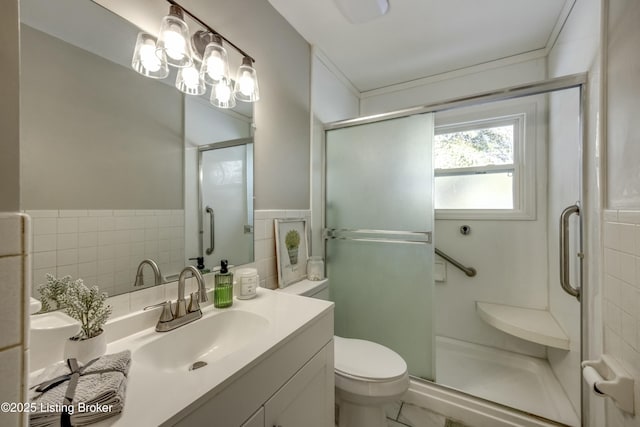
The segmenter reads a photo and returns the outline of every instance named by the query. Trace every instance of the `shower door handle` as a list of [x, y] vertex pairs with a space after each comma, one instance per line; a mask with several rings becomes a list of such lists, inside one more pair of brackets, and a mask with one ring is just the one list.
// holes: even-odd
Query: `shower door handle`
[[213, 209], [209, 206], [208, 205], [205, 209], [206, 213], [210, 214], [210, 245], [206, 250], [206, 254], [210, 256], [213, 252], [215, 248], [215, 218]]
[[569, 266], [570, 262], [569, 245], [569, 219], [573, 214], [580, 215], [580, 209], [578, 205], [572, 205], [563, 210], [560, 216], [560, 238], [559, 242], [560, 260], [560, 283], [563, 290], [570, 295], [576, 297], [580, 302], [580, 288], [573, 287], [570, 282], [570, 277]]

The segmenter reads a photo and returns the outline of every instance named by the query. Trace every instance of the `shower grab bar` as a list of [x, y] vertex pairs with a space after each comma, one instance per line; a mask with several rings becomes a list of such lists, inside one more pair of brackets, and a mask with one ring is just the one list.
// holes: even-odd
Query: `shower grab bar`
[[569, 246], [568, 242], [569, 238], [569, 219], [573, 214], [580, 215], [580, 209], [578, 205], [572, 205], [563, 210], [560, 216], [560, 237], [559, 241], [560, 255], [560, 283], [563, 290], [580, 301], [580, 289], [572, 286], [570, 282], [569, 262]]
[[455, 259], [443, 252], [437, 248], [435, 248], [435, 253], [450, 263], [457, 268], [464, 272], [468, 277], [472, 277], [476, 276], [477, 272], [476, 268], [466, 266], [459, 262]]
[[210, 214], [210, 244], [209, 248], [206, 249], [206, 254], [210, 256], [213, 252], [215, 248], [215, 224], [214, 213], [213, 209], [209, 206], [208, 205], [205, 209], [206, 213]]
[[[362, 229], [336, 229], [332, 228], [323, 230], [323, 236], [325, 240], [331, 239], [334, 240], [345, 240], [365, 242], [388, 243], [430, 244], [432, 241], [431, 236], [431, 232], [418, 232], [404, 231], [384, 230]], [[390, 236], [394, 235], [408, 237], [406, 238], [365, 237], [344, 236], [340, 233], [361, 235], [374, 234]], [[408, 238], [410, 237], [414, 237], [414, 239]]]

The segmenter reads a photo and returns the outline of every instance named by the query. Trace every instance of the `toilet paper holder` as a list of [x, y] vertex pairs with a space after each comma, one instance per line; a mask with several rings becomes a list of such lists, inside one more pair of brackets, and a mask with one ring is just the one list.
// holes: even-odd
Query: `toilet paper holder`
[[581, 362], [583, 377], [587, 383], [597, 395], [610, 397], [615, 403], [618, 408], [631, 414], [634, 414], [634, 380], [626, 373], [615, 359], [607, 354], [602, 354], [599, 360], [589, 360]]

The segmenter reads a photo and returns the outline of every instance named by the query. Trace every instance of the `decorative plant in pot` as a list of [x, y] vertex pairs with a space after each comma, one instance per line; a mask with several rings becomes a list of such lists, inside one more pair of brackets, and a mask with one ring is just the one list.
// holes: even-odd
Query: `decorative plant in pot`
[[40, 314], [61, 309], [65, 307], [62, 301], [62, 297], [70, 285], [74, 282], [71, 277], [67, 275], [59, 279], [50, 274], [46, 274], [46, 278], [47, 282], [38, 286], [38, 291], [40, 295], [41, 305], [42, 303], [41, 310], [36, 314]]
[[111, 306], [105, 304], [107, 293], [100, 293], [97, 285], [89, 289], [83, 282], [81, 278], [70, 283], [61, 298], [66, 314], [80, 322], [80, 331], [74, 336], [69, 338], [66, 343], [64, 355], [65, 359], [74, 358], [80, 362], [85, 363], [104, 354], [106, 350], [106, 339], [103, 327], [112, 311]]
[[298, 262], [298, 250], [300, 242], [300, 235], [297, 230], [291, 230], [286, 233], [285, 240], [285, 244], [287, 249], [290, 262], [291, 265], [296, 265]]

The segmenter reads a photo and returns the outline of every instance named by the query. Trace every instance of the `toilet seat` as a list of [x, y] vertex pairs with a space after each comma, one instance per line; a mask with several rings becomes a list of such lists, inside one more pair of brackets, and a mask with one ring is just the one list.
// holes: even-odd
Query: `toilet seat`
[[334, 336], [335, 360], [335, 371], [337, 376], [341, 376], [346, 379], [368, 382], [393, 382], [397, 380], [401, 380], [407, 376], [407, 366], [405, 361], [397, 353], [386, 347], [376, 343], [369, 341], [357, 339], [351, 339]]

